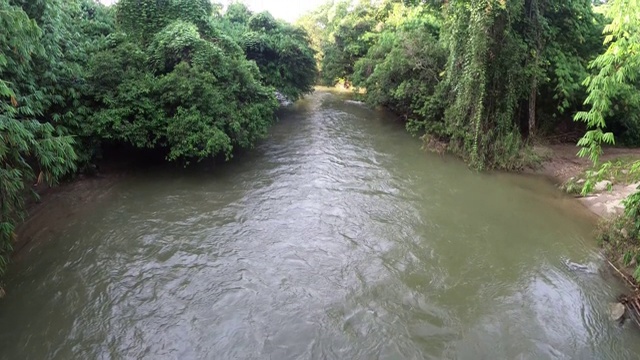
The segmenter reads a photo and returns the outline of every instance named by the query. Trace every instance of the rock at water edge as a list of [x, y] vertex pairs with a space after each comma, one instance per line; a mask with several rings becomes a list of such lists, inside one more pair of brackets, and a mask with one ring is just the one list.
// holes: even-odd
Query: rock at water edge
[[624, 315], [625, 311], [625, 307], [623, 304], [619, 303], [613, 303], [609, 305], [610, 317], [611, 320], [614, 321], [620, 320]]
[[607, 180], [602, 180], [604, 181], [597, 182], [594, 187], [594, 191], [598, 192], [602, 192], [608, 190], [610, 187], [612, 183], [611, 182]]

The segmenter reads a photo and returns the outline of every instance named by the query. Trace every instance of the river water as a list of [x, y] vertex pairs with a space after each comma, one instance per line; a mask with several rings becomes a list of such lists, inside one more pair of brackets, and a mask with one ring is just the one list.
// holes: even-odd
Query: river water
[[[346, 100], [342, 95], [319, 91], [282, 112], [268, 139], [226, 165], [204, 164], [185, 170], [157, 166], [130, 174], [90, 201], [81, 202], [74, 192], [60, 197], [28, 223], [37, 237], [18, 255], [7, 278], [8, 297], [0, 301], [0, 359], [549, 359], [633, 359], [640, 353], [639, 331], [631, 324], [619, 325], [608, 320], [608, 305], [624, 289], [603, 266], [592, 232], [593, 221], [577, 203], [560, 195], [547, 180], [512, 175], [475, 173], [455, 159], [426, 153], [392, 116]], [[586, 267], [571, 266], [568, 260]]]

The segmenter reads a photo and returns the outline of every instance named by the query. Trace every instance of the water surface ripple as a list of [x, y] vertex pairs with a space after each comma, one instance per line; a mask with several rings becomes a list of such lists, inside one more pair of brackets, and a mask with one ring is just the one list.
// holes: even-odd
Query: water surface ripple
[[[55, 206], [77, 209], [72, 216], [56, 223], [34, 220], [28, 225], [40, 227], [39, 240], [21, 253], [8, 276], [8, 296], [0, 302], [0, 359], [579, 359], [633, 359], [640, 349], [639, 335], [630, 325], [617, 326], [607, 319], [607, 303], [614, 300], [622, 288], [601, 266], [589, 219], [572, 201], [561, 196], [544, 180], [519, 176], [476, 174], [455, 159], [426, 154], [393, 117], [346, 101], [337, 94], [318, 92], [283, 112], [270, 137], [252, 151], [221, 167], [207, 164], [185, 171], [159, 167], [131, 175], [90, 206], [62, 197], [50, 211], [62, 211]], [[593, 271], [574, 272], [563, 264], [565, 260], [588, 264]]]

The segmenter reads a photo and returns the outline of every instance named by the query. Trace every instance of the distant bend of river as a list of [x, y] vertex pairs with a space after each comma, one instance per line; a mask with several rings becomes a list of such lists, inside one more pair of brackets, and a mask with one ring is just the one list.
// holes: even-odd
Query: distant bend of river
[[[169, 166], [135, 171], [89, 203], [78, 203], [75, 196], [61, 196], [27, 223], [38, 237], [19, 254], [7, 277], [8, 295], [0, 303], [0, 359], [577, 359], [636, 359], [640, 353], [640, 333], [629, 324], [620, 326], [608, 320], [608, 305], [621, 291], [621, 285], [605, 271], [592, 232], [592, 221], [579, 206], [542, 179], [514, 175], [474, 173], [456, 159], [426, 153], [392, 116], [349, 101], [342, 95], [320, 90], [282, 111], [269, 137], [252, 150], [219, 167], [206, 163], [180, 172]], [[587, 271], [574, 271], [565, 265], [566, 260], [587, 265]], [[60, 219], [49, 215], [70, 209], [73, 215]]]

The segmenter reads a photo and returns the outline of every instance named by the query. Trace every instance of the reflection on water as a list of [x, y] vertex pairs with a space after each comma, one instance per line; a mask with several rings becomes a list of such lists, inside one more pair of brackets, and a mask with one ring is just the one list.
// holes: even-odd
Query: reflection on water
[[[419, 141], [410, 137], [392, 117], [326, 92], [319, 92], [283, 111], [270, 137], [252, 151], [221, 167], [205, 164], [182, 173], [160, 167], [127, 177], [90, 204], [78, 204], [73, 197], [59, 199], [50, 210], [77, 209], [67, 221], [34, 220], [28, 225], [52, 230], [38, 234], [39, 240], [21, 254], [8, 277], [9, 296], [0, 303], [0, 337], [0, 359], [44, 358], [255, 359], [620, 359], [635, 358], [640, 348], [638, 333], [627, 325], [620, 327], [607, 320], [607, 305], [622, 289], [603, 268], [592, 234], [591, 218], [574, 202], [561, 196], [545, 180], [502, 174], [476, 174], [455, 159], [422, 153]], [[565, 266], [566, 259], [589, 266], [599, 271], [582, 271]]]

